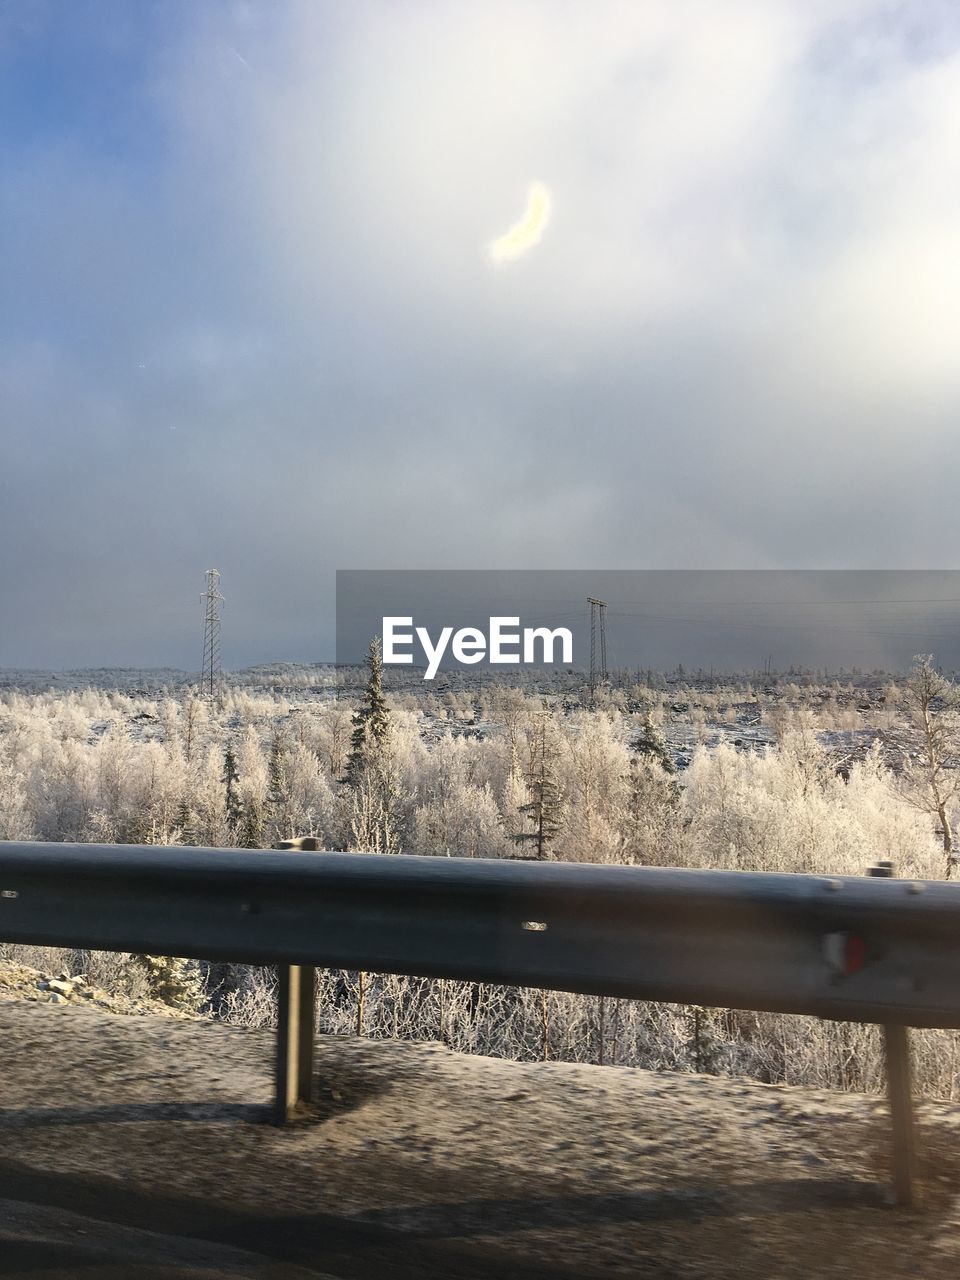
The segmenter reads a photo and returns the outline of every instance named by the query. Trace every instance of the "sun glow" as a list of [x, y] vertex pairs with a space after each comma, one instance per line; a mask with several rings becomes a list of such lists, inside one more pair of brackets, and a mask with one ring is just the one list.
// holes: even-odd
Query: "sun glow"
[[517, 260], [539, 243], [549, 220], [551, 208], [550, 192], [542, 182], [533, 182], [528, 189], [527, 207], [521, 219], [502, 235], [490, 242], [488, 249], [488, 255], [491, 261], [498, 265]]

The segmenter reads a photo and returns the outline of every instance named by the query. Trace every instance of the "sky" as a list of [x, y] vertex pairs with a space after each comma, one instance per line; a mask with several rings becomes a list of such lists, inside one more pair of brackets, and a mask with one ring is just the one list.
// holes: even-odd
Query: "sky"
[[960, 535], [960, 319], [960, 6], [868, 0], [483, 0], [139, 0], [5, 0], [0, 22], [0, 667], [200, 666], [204, 570], [222, 571], [224, 665], [332, 657], [336, 569], [952, 568]]

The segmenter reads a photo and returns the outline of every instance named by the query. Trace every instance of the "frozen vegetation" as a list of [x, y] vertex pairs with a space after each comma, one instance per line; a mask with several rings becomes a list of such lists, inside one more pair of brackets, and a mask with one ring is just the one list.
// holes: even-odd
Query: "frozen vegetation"
[[[330, 668], [265, 667], [228, 681], [219, 700], [204, 699], [189, 685], [153, 689], [146, 673], [123, 689], [0, 674], [0, 838], [265, 848], [292, 836], [315, 835], [327, 848], [461, 857], [530, 858], [857, 875], [878, 858], [891, 858], [902, 876], [938, 879], [953, 873], [957, 726], [954, 687], [924, 662], [908, 678], [877, 675], [841, 681], [798, 676], [757, 681], [624, 676], [590, 698], [575, 674], [515, 685], [453, 676], [384, 688], [375, 670], [335, 676]], [[319, 1017], [322, 1030], [444, 1042], [466, 1052], [752, 1075], [760, 1080], [873, 1090], [883, 1082], [877, 1029], [771, 1015], [687, 1008], [376, 975], [328, 973], [320, 985]], [[259, 1026], [272, 1017], [270, 972], [217, 966], [198, 972], [178, 961], [131, 960], [129, 982], [230, 1021]], [[953, 1033], [917, 1033], [918, 1088], [929, 1095], [956, 1097], [960, 1043]], [[122, 987], [125, 968], [90, 956], [6, 947], [6, 959], [52, 971], [88, 969]]]

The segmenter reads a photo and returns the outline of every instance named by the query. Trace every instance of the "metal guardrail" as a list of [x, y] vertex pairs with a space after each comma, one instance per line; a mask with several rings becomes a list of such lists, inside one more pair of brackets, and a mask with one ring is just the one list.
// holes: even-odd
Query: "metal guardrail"
[[[311, 1095], [315, 966], [489, 982], [628, 998], [802, 1014], [896, 1026], [960, 1027], [960, 885], [939, 882], [402, 856], [0, 842], [0, 941], [167, 954], [281, 966], [276, 1115], [282, 1120]], [[902, 1054], [892, 1060], [898, 1197], [910, 1200], [912, 1132], [906, 1038], [901, 1036]]]

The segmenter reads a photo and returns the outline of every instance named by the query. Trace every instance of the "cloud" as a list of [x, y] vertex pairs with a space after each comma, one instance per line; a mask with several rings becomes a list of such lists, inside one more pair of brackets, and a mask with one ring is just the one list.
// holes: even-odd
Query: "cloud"
[[533, 182], [528, 189], [527, 206], [522, 218], [505, 233], [489, 243], [488, 256], [493, 263], [499, 265], [519, 259], [540, 242], [549, 220], [552, 203], [549, 190], [542, 182]]
[[[207, 564], [219, 564], [232, 603], [226, 662], [319, 655], [337, 566], [618, 566], [936, 565], [960, 539], [960, 510], [950, 487], [960, 461], [960, 388], [952, 322], [960, 259], [960, 8], [873, 0], [728, 0], [721, 23], [710, 0], [599, 0], [592, 6], [525, 0], [398, 6], [386, 0], [274, 0], [153, 7], [111, 35], [99, 4], [78, 0], [46, 69], [47, 40], [33, 40], [13, 90], [4, 223], [6, 450], [0, 508], [3, 616], [0, 661], [198, 661], [193, 617], [165, 631], [149, 621], [180, 590], [192, 609]], [[522, 271], [493, 272], [479, 252], [537, 172], [550, 182], [493, 256], [505, 264], [526, 244]], [[153, 592], [132, 623], [123, 602], [146, 581]], [[23, 58], [24, 41], [0, 43], [3, 58]]]

